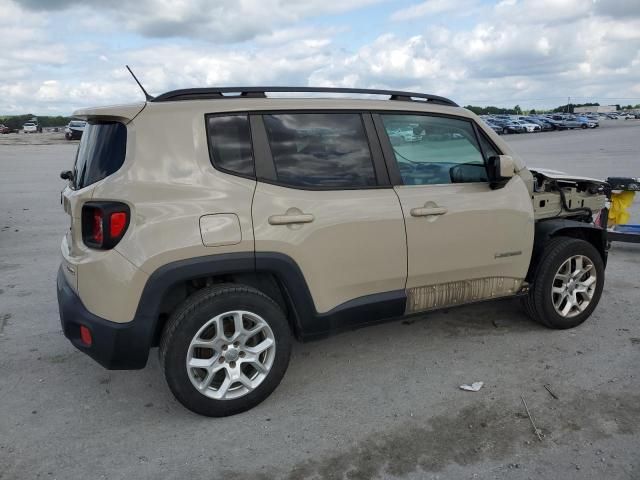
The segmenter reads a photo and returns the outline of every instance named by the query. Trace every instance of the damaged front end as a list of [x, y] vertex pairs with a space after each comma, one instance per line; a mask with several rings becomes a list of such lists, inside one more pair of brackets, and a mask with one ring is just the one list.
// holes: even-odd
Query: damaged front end
[[[601, 212], [605, 211], [607, 200], [608, 185], [606, 181], [585, 177], [573, 176], [558, 171], [543, 169], [530, 169], [534, 179], [532, 198], [535, 221], [553, 218], [570, 218], [588, 223], [600, 224]], [[602, 226], [606, 227], [606, 221]]]

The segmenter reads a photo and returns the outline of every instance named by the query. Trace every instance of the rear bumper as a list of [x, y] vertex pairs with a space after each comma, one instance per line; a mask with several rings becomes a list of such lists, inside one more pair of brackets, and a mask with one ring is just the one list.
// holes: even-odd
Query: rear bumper
[[[147, 361], [150, 348], [153, 327], [150, 322], [145, 322], [140, 319], [125, 323], [117, 323], [106, 320], [93, 314], [86, 309], [78, 296], [68, 283], [60, 267], [57, 278], [57, 293], [60, 316], [63, 331], [66, 336], [76, 348], [90, 356], [105, 368], [114, 370], [129, 369], [140, 369], [145, 367]], [[92, 334], [92, 345], [87, 347], [80, 339], [80, 325], [86, 326]]]

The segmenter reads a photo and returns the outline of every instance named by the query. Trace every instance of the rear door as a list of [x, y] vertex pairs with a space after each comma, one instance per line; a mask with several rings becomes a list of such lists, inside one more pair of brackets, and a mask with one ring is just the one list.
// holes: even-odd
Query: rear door
[[369, 114], [358, 112], [320, 112], [315, 113], [305, 112], [275, 112], [252, 116], [252, 122], [258, 179], [252, 210], [254, 226], [256, 257], [269, 252], [287, 255], [299, 267], [309, 288], [316, 312], [320, 314], [329, 312], [355, 299], [365, 303], [385, 292], [399, 292], [403, 298], [406, 275], [406, 243], [402, 211], [397, 197], [389, 182], [379, 144], [368, 141], [376, 135]]
[[[409, 114], [382, 114], [373, 116], [388, 162], [390, 176], [400, 200], [405, 218], [408, 250], [407, 311], [411, 312], [512, 294], [518, 290], [527, 272], [533, 241], [533, 211], [526, 185], [517, 175], [502, 189], [490, 189], [485, 165], [487, 157], [501, 153], [469, 119], [431, 115]], [[394, 132], [411, 129], [415, 134], [412, 141], [406, 142]]]

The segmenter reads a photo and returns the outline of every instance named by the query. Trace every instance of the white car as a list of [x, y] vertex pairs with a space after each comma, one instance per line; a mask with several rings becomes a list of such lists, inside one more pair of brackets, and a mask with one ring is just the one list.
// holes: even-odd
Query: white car
[[513, 120], [512, 123], [515, 123], [520, 125], [524, 127], [525, 128], [527, 133], [530, 133], [537, 132], [541, 131], [541, 127], [539, 125], [520, 120]]
[[622, 113], [624, 114], [620, 114], [619, 117], [621, 119], [626, 119], [624, 120], [631, 119], [635, 119], [635, 117], [633, 114], [627, 113]]
[[38, 131], [38, 125], [32, 122], [28, 122], [23, 125], [23, 129], [24, 133], [37, 133]]

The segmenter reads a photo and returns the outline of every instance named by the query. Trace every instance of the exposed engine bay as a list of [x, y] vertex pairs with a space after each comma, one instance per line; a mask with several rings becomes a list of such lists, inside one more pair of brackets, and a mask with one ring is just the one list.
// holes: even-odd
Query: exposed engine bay
[[534, 185], [532, 198], [535, 221], [549, 218], [560, 217], [571, 217], [591, 222], [607, 204], [607, 185], [606, 181], [585, 177], [576, 177], [558, 171], [542, 169], [530, 169], [534, 179]]

